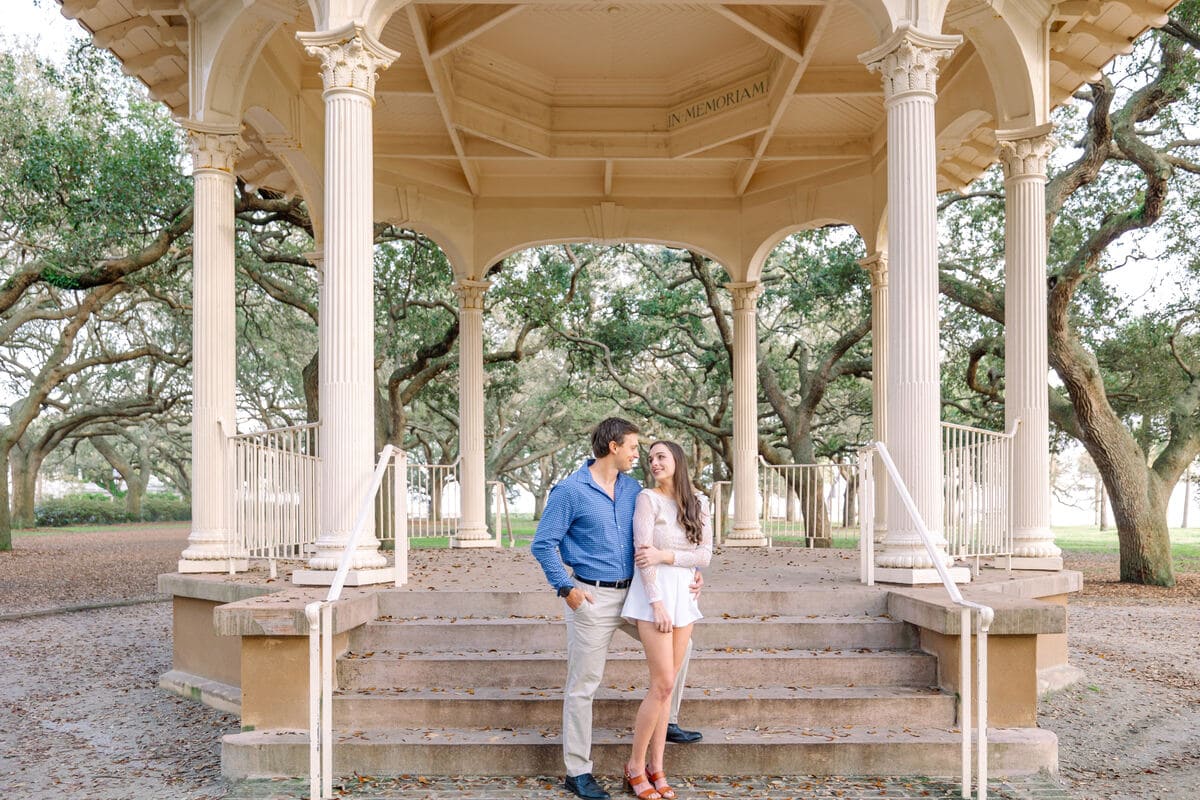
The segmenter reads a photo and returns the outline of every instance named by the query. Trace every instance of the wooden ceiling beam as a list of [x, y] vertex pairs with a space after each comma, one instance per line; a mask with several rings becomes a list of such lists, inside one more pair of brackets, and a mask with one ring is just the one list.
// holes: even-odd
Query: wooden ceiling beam
[[801, 60], [793, 62], [782, 62], [770, 90], [769, 102], [770, 118], [768, 126], [757, 139], [755, 156], [737, 167], [734, 180], [734, 192], [739, 196], [744, 194], [760, 164], [774, 134], [786, 113], [789, 102], [793, 99], [801, 79], [815, 48], [813, 45], [827, 26], [832, 16], [828, 5], [812, 12], [812, 21], [804, 32], [803, 53]]
[[727, 5], [714, 5], [711, 9], [777, 50], [787, 57], [799, 63], [804, 61], [804, 55], [801, 48], [802, 30], [787, 19], [766, 7], [750, 5], [741, 6]]
[[527, 6], [519, 4], [508, 5], [504, 4], [486, 5], [469, 4], [461, 6], [442, 20], [435, 20], [429, 35], [430, 56], [437, 60], [483, 33], [524, 10]]
[[809, 66], [804, 72], [796, 90], [797, 96], [878, 97], [883, 97], [882, 81], [859, 64], [851, 67], [819, 67]]
[[435, 62], [430, 55], [426, 24], [421, 11], [414, 5], [409, 5], [406, 10], [416, 43], [419, 55], [454, 148], [464, 179], [473, 195], [479, 195], [479, 181], [472, 164], [467, 159], [461, 138], [455, 125], [452, 112], [455, 102], [452, 85], [443, 62]]

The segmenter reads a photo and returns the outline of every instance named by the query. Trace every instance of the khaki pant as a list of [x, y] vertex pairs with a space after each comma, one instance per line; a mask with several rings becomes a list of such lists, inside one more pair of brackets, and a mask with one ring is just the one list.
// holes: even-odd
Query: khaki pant
[[[567, 626], [568, 672], [564, 689], [562, 737], [564, 760], [567, 776], [576, 776], [594, 771], [591, 756], [592, 734], [592, 703], [602, 678], [612, 637], [619, 628], [637, 640], [637, 629], [619, 617], [628, 590], [583, 586], [595, 599], [595, 603], [584, 602], [574, 613], [566, 606], [565, 617]], [[672, 699], [670, 720], [676, 723], [691, 652], [691, 645], [678, 674]]]

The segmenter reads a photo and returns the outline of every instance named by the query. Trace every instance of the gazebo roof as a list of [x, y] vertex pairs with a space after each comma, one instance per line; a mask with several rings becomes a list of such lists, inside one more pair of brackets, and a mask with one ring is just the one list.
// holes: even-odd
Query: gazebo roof
[[[653, 0], [446, 4], [390, 2], [396, 9], [371, 34], [401, 56], [378, 77], [374, 122], [376, 183], [454, 197], [473, 204], [486, 198], [682, 197], [740, 201], [770, 192], [827, 186], [876, 175], [886, 156], [886, 122], [880, 81], [858, 59], [887, 36], [867, 7], [886, 0], [814, 0], [808, 3], [676, 3]], [[64, 14], [75, 18], [180, 118], [248, 127], [238, 172], [248, 183], [307, 195], [302, 166], [280, 155], [305, 151], [311, 170], [319, 175], [323, 112], [319, 71], [295, 37], [316, 27], [306, 0], [62, 0]], [[1150, 25], [1164, 22], [1166, 10], [1148, 0], [985, 3], [978, 0], [952, 0], [941, 31], [965, 37], [938, 79], [937, 136], [939, 189], [962, 188], [996, 159], [996, 130], [1034, 127]], [[1049, 17], [1049, 62], [1045, 60], [1044, 22]], [[204, 21], [236, 16], [224, 29]], [[393, 216], [407, 214], [403, 195]]]

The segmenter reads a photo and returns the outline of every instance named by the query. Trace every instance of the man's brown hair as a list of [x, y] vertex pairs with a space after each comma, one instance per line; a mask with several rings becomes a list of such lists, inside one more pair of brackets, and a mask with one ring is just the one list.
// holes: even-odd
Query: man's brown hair
[[640, 433], [639, 428], [631, 422], [622, 418], [610, 417], [600, 422], [593, 431], [591, 441], [593, 455], [597, 458], [602, 458], [610, 454], [610, 442], [615, 442], [620, 446], [627, 435]]

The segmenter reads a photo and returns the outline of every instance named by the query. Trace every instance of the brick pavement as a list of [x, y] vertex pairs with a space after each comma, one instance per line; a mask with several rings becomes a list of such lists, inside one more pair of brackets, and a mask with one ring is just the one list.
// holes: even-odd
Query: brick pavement
[[[729, 798], [766, 798], [772, 800], [877, 800], [884, 798], [895, 800], [959, 800], [961, 787], [953, 781], [920, 777], [884, 778], [855, 778], [794, 776], [786, 777], [759, 777], [744, 778], [680, 778], [674, 784], [681, 800], [715, 800]], [[575, 796], [563, 789], [561, 777], [542, 776], [523, 778], [433, 777], [402, 776], [395, 778], [377, 778], [361, 776], [353, 783], [342, 781], [334, 784], [334, 797], [350, 800], [570, 800]], [[1041, 774], [989, 781], [989, 796], [995, 800], [1070, 800], [1070, 795], [1052, 776]], [[295, 780], [253, 780], [234, 784], [224, 800], [298, 800], [309, 797], [307, 783]], [[617, 779], [600, 779], [614, 797], [630, 796], [620, 791]]]

